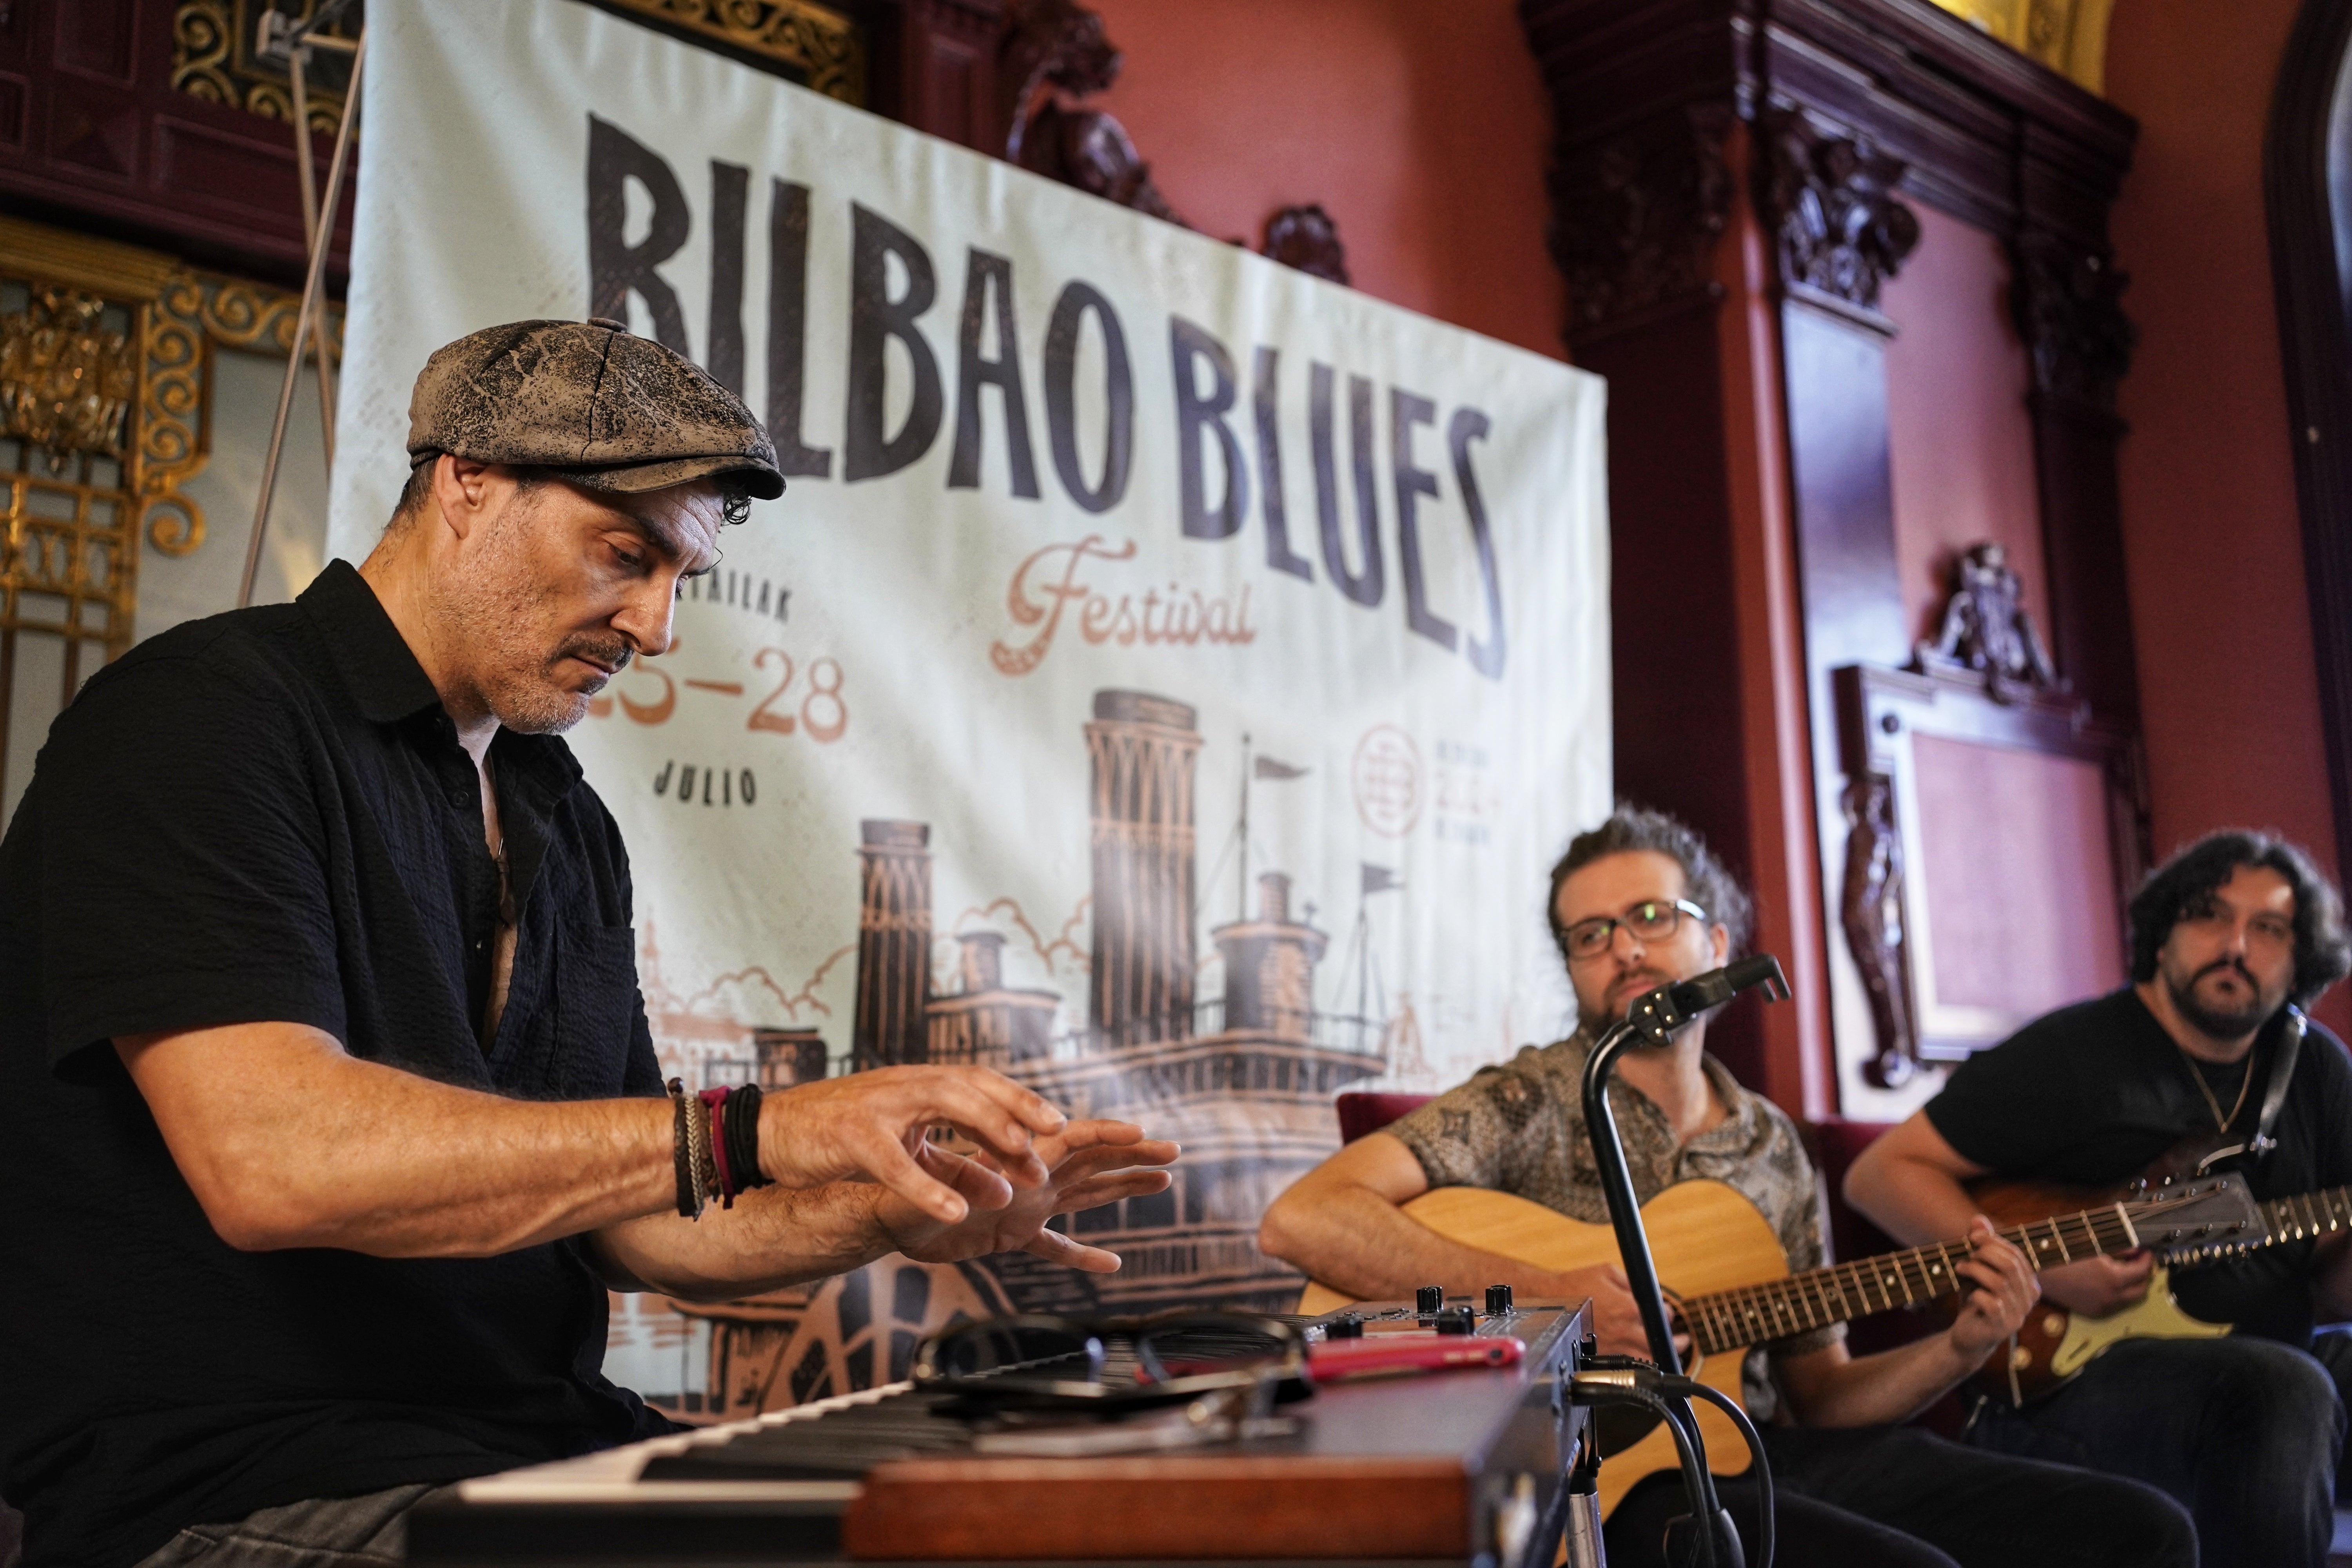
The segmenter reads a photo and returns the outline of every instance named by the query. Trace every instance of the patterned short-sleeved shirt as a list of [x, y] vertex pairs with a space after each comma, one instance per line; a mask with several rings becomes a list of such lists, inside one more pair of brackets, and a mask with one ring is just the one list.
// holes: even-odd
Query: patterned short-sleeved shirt
[[[1432, 1185], [1474, 1185], [1510, 1193], [1581, 1221], [1606, 1224], [1609, 1217], [1581, 1107], [1582, 1071], [1591, 1043], [1581, 1031], [1550, 1046], [1524, 1047], [1508, 1063], [1487, 1068], [1386, 1128], [1412, 1152]], [[1721, 1181], [1749, 1199], [1772, 1226], [1794, 1272], [1822, 1264], [1819, 1184], [1792, 1122], [1776, 1105], [1743, 1089], [1717, 1059], [1702, 1057], [1703, 1068], [1729, 1113], [1720, 1124], [1679, 1145], [1661, 1108], [1620, 1078], [1608, 1088], [1636, 1195], [1645, 1205], [1664, 1188], [1692, 1178]], [[1745, 1368], [1743, 1400], [1758, 1419], [1769, 1419], [1778, 1409], [1778, 1396], [1757, 1353]], [[1843, 1338], [1843, 1325], [1833, 1325], [1771, 1342], [1762, 1350], [1774, 1357], [1809, 1353]]]

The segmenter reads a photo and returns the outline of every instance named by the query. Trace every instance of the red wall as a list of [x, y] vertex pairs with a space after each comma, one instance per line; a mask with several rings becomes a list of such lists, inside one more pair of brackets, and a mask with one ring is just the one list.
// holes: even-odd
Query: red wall
[[1319, 201], [1337, 220], [1355, 286], [1378, 298], [1553, 357], [1560, 357], [1563, 287], [1543, 247], [1549, 105], [1512, 0], [1454, 0], [1440, 11], [1421, 0], [1091, 0], [1127, 62], [1119, 83], [1098, 101], [1125, 124], [1170, 204], [1198, 229], [1259, 246], [1266, 216], [1283, 205]]
[[[2143, 335], [2118, 405], [2133, 428], [2121, 451], [2122, 509], [2158, 853], [2219, 826], [2274, 826], [2310, 848], [2331, 869], [2336, 862], [2263, 202], [2262, 161], [2268, 107], [2296, 0], [2236, 0], [2227, 5], [2122, 0], [2111, 19], [2106, 92], [2142, 124], [2137, 154], [2113, 217], [2117, 260], [2133, 280], [2123, 302]], [[2339, 1031], [2352, 1024], [2352, 1006], [2340, 985], [2320, 1012]]]
[[2006, 247], [1998, 237], [1915, 201], [1923, 231], [1920, 244], [1882, 293], [1881, 307], [1900, 329], [1886, 348], [1889, 439], [1897, 563], [1906, 626], [1914, 639], [1936, 635], [1958, 552], [1980, 541], [1999, 541], [2022, 582], [2026, 604], [2045, 629], [2049, 624], [2032, 430], [2027, 403], [2032, 370], [2009, 303], [2011, 271]]

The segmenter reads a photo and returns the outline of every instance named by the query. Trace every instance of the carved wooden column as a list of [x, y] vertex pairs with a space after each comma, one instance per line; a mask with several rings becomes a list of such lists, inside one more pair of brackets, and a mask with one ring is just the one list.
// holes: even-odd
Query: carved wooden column
[[1849, 868], [1849, 840], [1888, 833], [1887, 802], [1848, 796], [1829, 673], [1843, 665], [1901, 666], [1911, 652], [1896, 573], [1880, 289], [1917, 241], [1916, 201], [2002, 237], [2017, 260], [2016, 318], [2034, 354], [2037, 463], [2055, 660], [2102, 711], [2126, 717], [2137, 710], [2116, 509], [2114, 387], [2131, 346], [2105, 226], [2135, 132], [2127, 115], [1942, 11], [1901, 0], [1522, 0], [1521, 14], [1556, 107], [1553, 248], [1567, 281], [1572, 357], [1610, 378], [1617, 788], [1688, 818], [1758, 888], [1760, 944], [1788, 962], [1801, 1005], [1728, 1015], [1709, 1040], [1743, 1078], [1793, 1111], [1822, 1115], [1837, 1106], [1836, 1070], [1879, 1056], [1878, 1033], [1903, 1029], [1901, 1000], [1876, 997], [1850, 951], [1893, 866]]
[[1003, 143], [995, 58], [1003, 28], [1003, 0], [851, 0], [842, 7], [858, 19], [868, 37], [873, 65], [866, 107], [914, 128], [982, 152], [998, 153]]
[[[1759, 896], [1759, 945], [1780, 953], [1798, 986], [1798, 1006], [1734, 1010], [1712, 1026], [1708, 1045], [1743, 1079], [1792, 1109], [1827, 1110], [1827, 1061], [1810, 777], [1805, 763], [1801, 631], [1785, 576], [1787, 508], [1780, 482], [1780, 381], [1764, 241], [1748, 190], [1748, 144], [1734, 39], [1672, 25], [1686, 7], [1603, 3], [1523, 5], [1523, 16], [1559, 112], [1549, 241], [1568, 284], [1568, 342], [1575, 362], [1609, 378], [1616, 791], [1692, 822]], [[1619, 54], [1639, 38], [1649, 57], [1633, 75]]]

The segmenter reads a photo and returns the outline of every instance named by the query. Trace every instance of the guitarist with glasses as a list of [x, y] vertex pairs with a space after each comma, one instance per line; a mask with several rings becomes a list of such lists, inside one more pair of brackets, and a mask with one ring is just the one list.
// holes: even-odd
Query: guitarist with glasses
[[[2189, 1317], [2235, 1330], [2223, 1337], [2122, 1338], [2060, 1385], [2016, 1405], [1987, 1399], [1969, 1434], [1979, 1448], [2094, 1466], [2158, 1486], [2193, 1510], [2208, 1564], [2311, 1565], [2327, 1561], [2336, 1499], [2352, 1497], [2342, 1466], [2352, 1335], [2314, 1327], [2352, 1320], [2352, 1212], [2340, 1194], [2284, 1205], [2352, 1183], [2352, 1060], [2341, 1040], [2298, 1014], [2352, 967], [2340, 897], [2301, 848], [2266, 834], [2231, 830], [2206, 836], [2157, 870], [2129, 904], [2133, 984], [2109, 995], [2051, 1013], [1958, 1068], [1934, 1100], [1864, 1150], [1844, 1184], [1848, 1201], [1900, 1240], [1944, 1235], [1998, 1203], [1985, 1178], [2112, 1189], [2153, 1168], [2192, 1167], [2198, 1157], [2267, 1136], [2276, 1146], [2227, 1160], [2271, 1211], [2273, 1242], [2223, 1262], [2174, 1269], [2163, 1282]], [[2044, 1306], [2121, 1326], [2147, 1317], [2158, 1259], [2145, 1252], [2092, 1258], [2042, 1273]]]
[[[1580, 1110], [1580, 1076], [1592, 1040], [1640, 994], [1724, 964], [1746, 932], [1748, 900], [1694, 831], [1658, 812], [1626, 806], [1573, 842], [1553, 873], [1550, 918], [1578, 1002], [1580, 1027], [1568, 1039], [1520, 1053], [1326, 1160], [1275, 1202], [1262, 1226], [1260, 1247], [1357, 1299], [1393, 1299], [1436, 1281], [1454, 1294], [1507, 1282], [1523, 1300], [1591, 1300], [1602, 1351], [1646, 1355], [1643, 1330], [1622, 1269], [1607, 1265], [1554, 1272], [1440, 1235], [1401, 1209], [1433, 1188], [1477, 1187], [1508, 1193], [1591, 1226], [1608, 1217]], [[1972, 1288], [1950, 1330], [1866, 1358], [1849, 1356], [1838, 1323], [1780, 1338], [1747, 1360], [1742, 1398], [1761, 1429], [1778, 1489], [1778, 1531], [1784, 1562], [1884, 1563], [1906, 1568], [2032, 1568], [2036, 1563], [2194, 1564], [2197, 1546], [2187, 1514], [2152, 1487], [1969, 1448], [1899, 1426], [1954, 1386], [2016, 1329], [2036, 1300], [2031, 1265], [1985, 1221], [1963, 1222], [1949, 1236], [1969, 1235], [1974, 1250], [1954, 1266]], [[1794, 1270], [1822, 1263], [1817, 1180], [1789, 1117], [1705, 1054], [1703, 1017], [1664, 1048], [1628, 1053], [1609, 1089], [1640, 1200], [1694, 1179], [1725, 1184], [1760, 1213]], [[1612, 1564], [1662, 1563], [1665, 1521], [1686, 1509], [1676, 1473], [1643, 1479], [1610, 1510], [1605, 1535]], [[1720, 1496], [1752, 1541], [1756, 1490], [1746, 1478], [1719, 1480]], [[1661, 1250], [1660, 1271], [1672, 1286], [1675, 1264]]]

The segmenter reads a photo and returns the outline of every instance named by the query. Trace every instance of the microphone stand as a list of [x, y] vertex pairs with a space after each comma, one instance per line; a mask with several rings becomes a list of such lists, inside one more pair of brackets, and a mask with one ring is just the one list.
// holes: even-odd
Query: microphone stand
[[[1582, 1108], [1598, 1172], [1627, 1279], [1643, 1324], [1654, 1363], [1667, 1375], [1680, 1376], [1683, 1371], [1616, 1122], [1606, 1093], [1609, 1078], [1625, 1051], [1637, 1046], [1666, 1046], [1675, 1031], [1705, 1011], [1727, 1003], [1742, 991], [1762, 985], [1769, 1000], [1785, 999], [1790, 994], [1780, 963], [1770, 954], [1759, 954], [1685, 982], [1654, 990], [1634, 1001], [1623, 1020], [1607, 1029], [1588, 1058], [1581, 1083]], [[1734, 1568], [1745, 1559], [1717, 1500], [1702, 1447], [1696, 1468], [1700, 1495], [1690, 1500], [1700, 1517], [1701, 1557], [1719, 1568]], [[1686, 1399], [1667, 1395], [1668, 1418], [1687, 1432], [1696, 1446], [1699, 1429]]]

